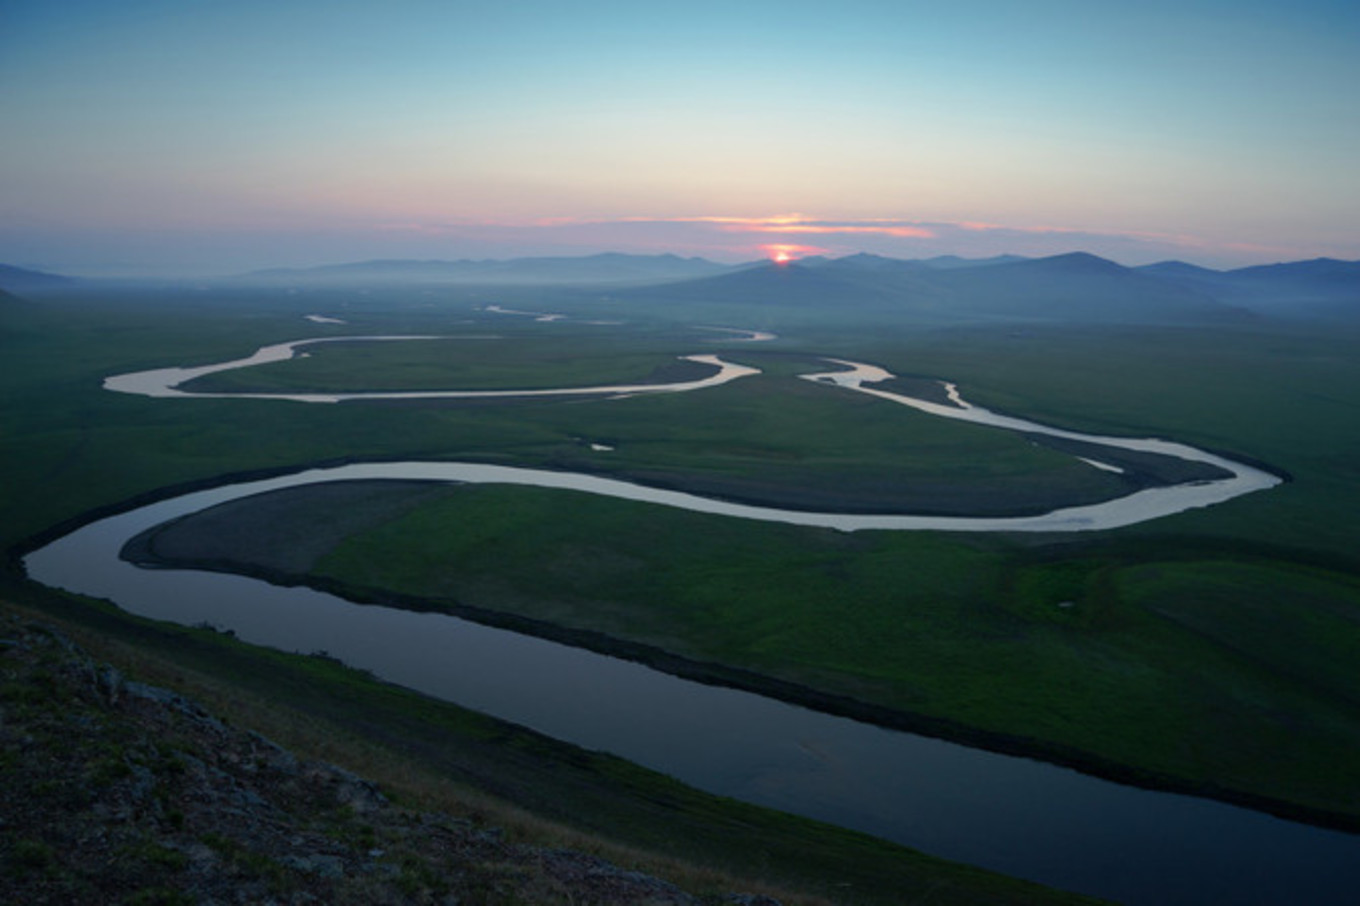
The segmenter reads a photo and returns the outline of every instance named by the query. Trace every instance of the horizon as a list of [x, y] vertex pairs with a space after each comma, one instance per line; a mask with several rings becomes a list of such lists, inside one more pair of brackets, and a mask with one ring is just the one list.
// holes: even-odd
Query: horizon
[[663, 251], [632, 252], [609, 249], [572, 254], [522, 255], [504, 257], [458, 258], [363, 258], [299, 265], [285, 265], [241, 271], [212, 273], [200, 272], [159, 273], [154, 275], [96, 274], [28, 267], [0, 260], [0, 267], [12, 267], [48, 276], [94, 281], [171, 282], [182, 280], [227, 280], [253, 276], [303, 274], [314, 271], [364, 265], [421, 265], [488, 264], [551, 260], [570, 261], [613, 256], [644, 258], [670, 258], [700, 261], [732, 268], [797, 265], [808, 259], [833, 262], [865, 255], [900, 262], [930, 263], [944, 258], [972, 264], [985, 264], [996, 259], [1008, 259], [1012, 262], [1039, 261], [1086, 255], [1132, 270], [1155, 265], [1184, 264], [1220, 273], [1255, 267], [1327, 261], [1360, 264], [1360, 257], [1354, 260], [1323, 256], [1263, 262], [1236, 267], [1218, 268], [1183, 259], [1163, 259], [1142, 264], [1131, 264], [1078, 248], [1040, 255], [1019, 255], [1005, 252], [987, 256], [968, 256], [945, 253], [926, 257], [906, 258], [863, 251], [852, 251], [841, 254], [768, 254], [760, 257], [735, 261], [722, 261], [702, 256]]
[[692, 4], [681, 10], [597, 0], [568, 9], [538, 0], [495, 8], [406, 0], [376, 8], [355, 4], [134, 0], [112, 7], [88, 0], [60, 5], [23, 1], [7, 4], [0, 39], [0, 111], [9, 127], [0, 160], [0, 261], [31, 269], [89, 277], [180, 277], [378, 259], [468, 260], [668, 253], [728, 263], [787, 256], [873, 254], [907, 260], [950, 255], [1047, 257], [1078, 249], [1133, 267], [1173, 259], [1217, 269], [1326, 257], [1360, 259], [1360, 184], [1350, 172], [1360, 144], [1350, 87], [1360, 82], [1360, 9], [1339, 0], [1155, 3], [1115, 10], [1056, 0], [1019, 7], [996, 0], [976, 0], [943, 10], [917, 3], [853, 0], [832, 18], [812, 3]]

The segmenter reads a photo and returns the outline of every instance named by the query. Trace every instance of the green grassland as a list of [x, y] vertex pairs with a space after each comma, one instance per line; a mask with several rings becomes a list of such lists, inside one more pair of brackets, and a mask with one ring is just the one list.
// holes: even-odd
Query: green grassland
[[[710, 305], [687, 323], [679, 309], [655, 307], [617, 327], [485, 316], [468, 296], [278, 299], [261, 292], [229, 297], [43, 300], [0, 311], [4, 395], [0, 397], [0, 497], [7, 549], [94, 509], [224, 475], [346, 459], [463, 459], [586, 470], [743, 499], [829, 508], [1018, 512], [1123, 493], [1122, 480], [1006, 433], [945, 422], [893, 404], [794, 379], [821, 354], [874, 362], [906, 376], [955, 380], [970, 401], [1076, 430], [1171, 438], [1267, 463], [1291, 476], [1286, 485], [1218, 506], [1099, 535], [992, 536], [829, 532], [722, 519], [563, 492], [487, 487], [445, 489], [322, 544], [302, 572], [369, 592], [398, 593], [573, 629], [871, 705], [898, 716], [931, 718], [966, 739], [970, 730], [1054, 757], [1352, 823], [1360, 822], [1360, 700], [1352, 669], [1360, 645], [1360, 377], [1353, 334], [1261, 325], [1212, 328], [943, 327], [863, 321]], [[352, 343], [253, 377], [293, 388], [342, 380], [526, 386], [646, 378], [672, 356], [713, 350], [766, 372], [713, 390], [673, 396], [501, 403], [346, 403], [329, 407], [247, 400], [150, 400], [102, 391], [108, 373], [237, 359], [263, 344], [326, 334], [496, 332], [504, 339], [465, 344], [484, 357], [496, 346], [525, 353], [443, 372], [442, 352], [393, 344], [371, 354]], [[621, 317], [608, 300], [580, 295], [505, 301], [515, 307]], [[727, 344], [693, 329], [695, 323], [775, 328], [775, 344]], [[342, 312], [346, 326], [306, 324], [307, 311]], [[315, 521], [324, 511], [298, 505], [294, 519]]]

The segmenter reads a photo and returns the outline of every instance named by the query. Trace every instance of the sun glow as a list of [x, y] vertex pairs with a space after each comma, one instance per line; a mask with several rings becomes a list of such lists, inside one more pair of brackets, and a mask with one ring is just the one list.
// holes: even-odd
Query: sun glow
[[826, 250], [812, 246], [789, 244], [767, 244], [760, 246], [761, 251], [774, 263], [783, 265], [793, 262], [806, 255], [813, 254], [820, 254]]

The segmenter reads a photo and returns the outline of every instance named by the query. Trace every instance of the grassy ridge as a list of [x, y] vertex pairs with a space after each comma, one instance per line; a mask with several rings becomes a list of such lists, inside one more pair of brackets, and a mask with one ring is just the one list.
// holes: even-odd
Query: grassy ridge
[[671, 880], [691, 890], [763, 889], [793, 906], [826, 904], [898, 904], [906, 897], [934, 896], [959, 904], [1076, 903], [1093, 901], [942, 861], [867, 836], [704, 794], [616, 758], [571, 747], [526, 730], [382, 683], [329, 659], [267, 651], [206, 630], [169, 626], [131, 617], [105, 605], [31, 588], [5, 587], [5, 608], [19, 600], [23, 609], [55, 619], [94, 652], [139, 677], [186, 691], [235, 723], [258, 730], [307, 756], [337, 762], [379, 782], [388, 794], [415, 808], [435, 808], [509, 831], [514, 839], [587, 851]]

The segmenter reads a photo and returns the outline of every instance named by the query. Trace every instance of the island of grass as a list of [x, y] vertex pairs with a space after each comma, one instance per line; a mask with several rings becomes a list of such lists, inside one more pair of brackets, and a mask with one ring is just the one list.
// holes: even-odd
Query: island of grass
[[[959, 423], [796, 379], [797, 374], [829, 366], [822, 357], [755, 354], [740, 357], [762, 368], [762, 373], [700, 392], [634, 398], [583, 400], [571, 407], [538, 407], [532, 421], [556, 433], [529, 449], [506, 446], [519, 462], [565, 471], [582, 471], [739, 502], [804, 510], [980, 516], [1023, 516], [1114, 499], [1147, 487], [1223, 478], [1224, 470], [1198, 462]], [[318, 346], [330, 364], [318, 372], [304, 359], [207, 375], [182, 385], [188, 391], [321, 393], [487, 387], [489, 378], [462, 378], [445, 363], [427, 363], [420, 340], [397, 343], [354, 342]], [[493, 363], [494, 387], [586, 386], [588, 380], [639, 380], [656, 384], [707, 376], [712, 366], [671, 358], [617, 356], [612, 370], [590, 370], [593, 360], [572, 358], [580, 346], [557, 344], [557, 349], [532, 347], [527, 361], [504, 362], [504, 346], [459, 340], [457, 350], [474, 349]], [[479, 409], [485, 401], [453, 399], [435, 405]], [[921, 379], [910, 386], [933, 394], [941, 385]], [[369, 375], [372, 364], [375, 385], [362, 388], [359, 375]], [[441, 357], [450, 355], [443, 341], [431, 341]], [[420, 378], [400, 366], [419, 363]]]
[[300, 346], [294, 357], [285, 361], [212, 373], [186, 382], [178, 388], [191, 393], [349, 393], [448, 390], [526, 390], [635, 384], [662, 384], [700, 380], [717, 372], [714, 366], [657, 353], [627, 353], [546, 339], [519, 339], [511, 346], [493, 334], [473, 334], [438, 338], [412, 338], [397, 343], [329, 338], [324, 342]]

